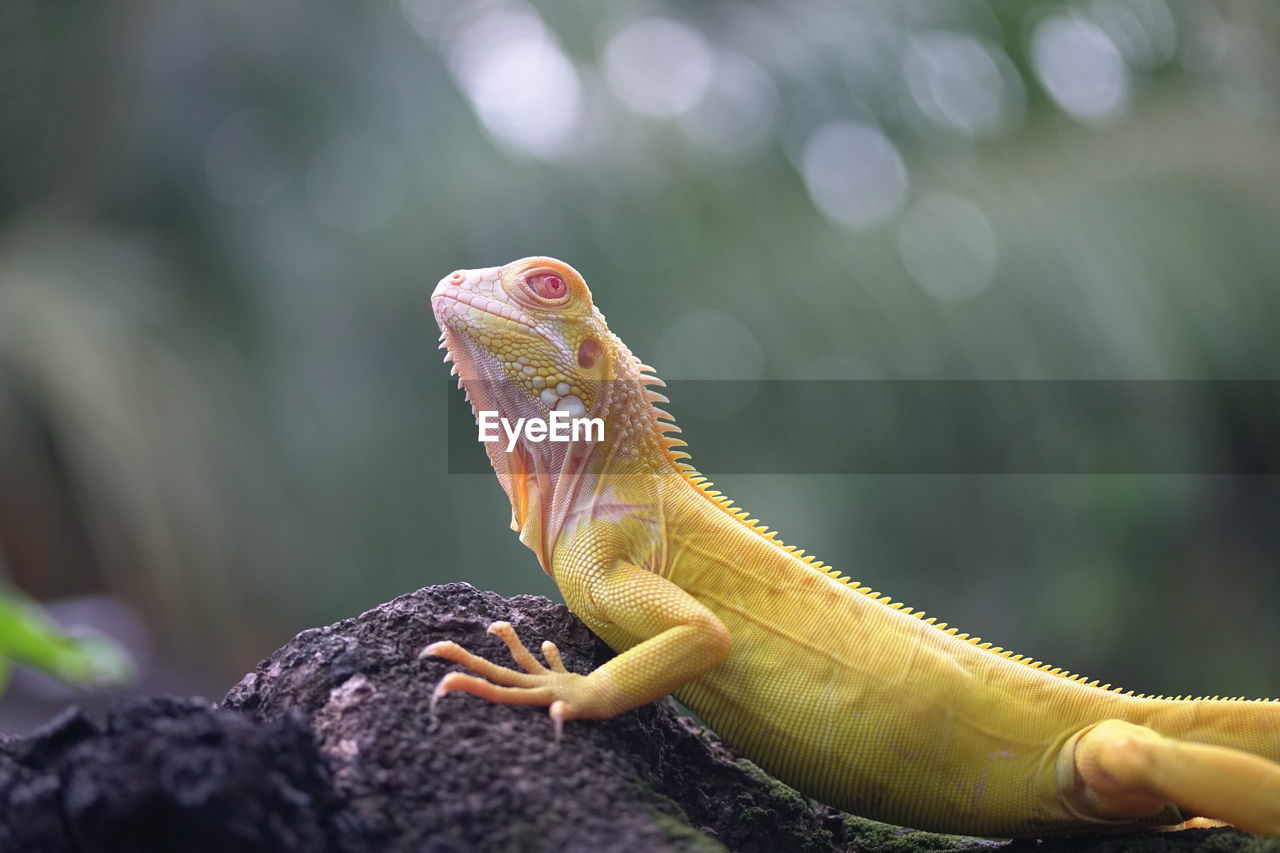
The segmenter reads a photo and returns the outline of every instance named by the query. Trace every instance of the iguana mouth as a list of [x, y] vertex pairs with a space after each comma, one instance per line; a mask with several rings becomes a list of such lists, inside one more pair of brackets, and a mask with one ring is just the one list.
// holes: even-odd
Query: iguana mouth
[[445, 278], [438, 286], [432, 297], [432, 306], [438, 323], [443, 326], [446, 321], [442, 316], [442, 303], [449, 299], [455, 303], [465, 305], [496, 317], [514, 321], [540, 334], [536, 324], [522, 313], [517, 311], [509, 305], [462, 288]]
[[450, 362], [474, 414], [478, 411], [498, 411], [504, 416], [528, 416], [535, 413], [533, 402], [513, 386], [506, 374], [503, 363], [472, 335], [484, 333], [474, 320], [468, 320], [464, 306], [494, 317], [515, 322], [541, 340], [547, 340], [547, 336], [534, 321], [507, 304], [463, 288], [477, 283], [473, 277], [478, 272], [481, 282], [487, 275], [495, 288], [500, 286], [496, 281], [500, 268], [466, 273], [455, 273], [440, 281], [431, 297], [433, 313], [441, 332], [441, 345], [446, 351], [445, 361]]

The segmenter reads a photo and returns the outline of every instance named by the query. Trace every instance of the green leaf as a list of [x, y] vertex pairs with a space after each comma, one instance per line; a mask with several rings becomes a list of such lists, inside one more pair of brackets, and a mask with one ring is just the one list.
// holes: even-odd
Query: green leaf
[[47, 673], [70, 684], [81, 685], [117, 685], [131, 680], [135, 674], [134, 663], [126, 651], [109, 637], [89, 630], [65, 631], [55, 626], [38, 607], [19, 598], [12, 592], [0, 590], [0, 689], [4, 687], [10, 662], [22, 663]]

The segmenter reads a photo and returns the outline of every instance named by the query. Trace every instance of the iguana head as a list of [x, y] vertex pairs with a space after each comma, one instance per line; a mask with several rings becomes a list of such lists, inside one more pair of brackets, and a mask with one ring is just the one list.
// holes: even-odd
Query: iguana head
[[551, 258], [531, 257], [493, 268], [456, 271], [439, 282], [432, 296], [433, 310], [445, 345], [475, 410], [496, 410], [509, 419], [545, 416], [557, 408], [580, 416], [594, 404], [600, 382], [612, 376], [607, 339], [612, 338], [602, 315], [595, 308], [585, 281], [571, 266]]
[[[659, 382], [609, 330], [583, 278], [570, 265], [547, 257], [531, 257], [493, 268], [456, 271], [440, 281], [432, 296], [432, 306], [448, 356], [475, 412], [493, 411], [513, 424], [520, 418], [547, 418], [553, 410], [567, 411], [571, 417], [605, 418], [605, 442], [627, 433], [629, 451], [650, 444], [665, 449], [658, 419], [663, 414], [650, 405], [660, 397], [642, 386]], [[566, 476], [585, 471], [597, 447], [582, 443], [529, 442], [521, 440], [508, 452], [506, 440], [483, 445], [512, 504], [514, 528], [521, 531], [521, 538], [541, 556], [544, 534], [553, 533], [567, 497]]]

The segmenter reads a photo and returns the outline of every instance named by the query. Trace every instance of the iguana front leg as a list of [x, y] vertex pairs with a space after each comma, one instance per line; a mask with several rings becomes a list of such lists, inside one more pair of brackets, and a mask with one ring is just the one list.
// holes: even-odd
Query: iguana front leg
[[566, 671], [554, 643], [544, 642], [542, 649], [550, 667], [538, 663], [507, 622], [494, 623], [488, 630], [503, 640], [524, 672], [500, 666], [474, 655], [452, 641], [435, 642], [424, 648], [420, 656], [442, 657], [463, 665], [484, 678], [453, 671], [444, 677], [435, 690], [435, 699], [451, 692], [467, 692], [496, 703], [547, 705], [559, 735], [566, 720], [608, 718], [663, 697], [718, 666], [728, 655], [732, 643], [728, 630], [712, 612], [675, 584], [625, 561], [606, 569], [590, 571], [573, 588], [582, 592], [573, 609], [593, 630], [608, 637], [612, 645], [629, 648], [586, 676]]

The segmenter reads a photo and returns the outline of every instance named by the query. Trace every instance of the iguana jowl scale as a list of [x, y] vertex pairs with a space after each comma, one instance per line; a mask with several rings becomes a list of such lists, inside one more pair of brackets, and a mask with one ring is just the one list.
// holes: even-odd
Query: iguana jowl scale
[[608, 328], [581, 276], [562, 261], [534, 257], [487, 269], [456, 272], [439, 282], [431, 301], [445, 347], [473, 406], [508, 418], [543, 417], [558, 409], [605, 419], [603, 442], [485, 444], [512, 507], [512, 525], [560, 588], [570, 609], [620, 654], [586, 676], [566, 672], [552, 643], [542, 644], [547, 667], [538, 662], [504, 622], [491, 626], [525, 672], [498, 666], [445, 640], [422, 652], [456, 661], [482, 677], [453, 671], [440, 682], [436, 696], [462, 690], [496, 702], [548, 706], [557, 729], [573, 718], [607, 718], [673, 692], [735, 748], [803, 793], [859, 815], [927, 829], [1003, 838], [1173, 824], [1195, 815], [1231, 821], [1244, 829], [1280, 837], [1280, 702], [1135, 696], [998, 649], [879, 595], [777, 539], [714, 489], [685, 460], [656, 378]]

